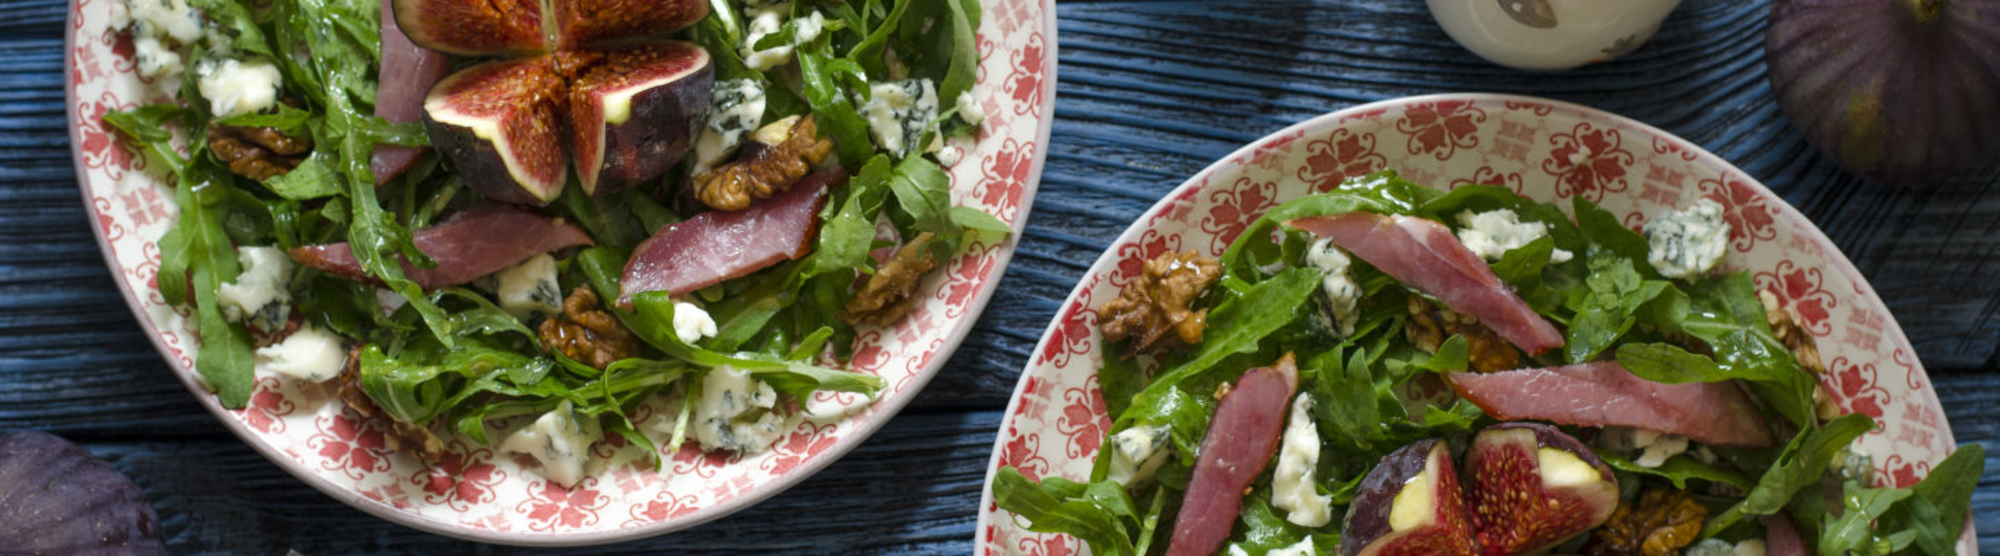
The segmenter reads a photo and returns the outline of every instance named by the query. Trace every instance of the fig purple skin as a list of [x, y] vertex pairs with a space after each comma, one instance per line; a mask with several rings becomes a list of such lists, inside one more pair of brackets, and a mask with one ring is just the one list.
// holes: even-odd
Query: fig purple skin
[[569, 163], [566, 152], [561, 80], [555, 73], [548, 57], [513, 61], [491, 62], [456, 72], [435, 85], [424, 99], [425, 126], [433, 145], [468, 186], [490, 199], [513, 204], [544, 205], [560, 196]]
[[[602, 51], [603, 57], [572, 81], [570, 93], [571, 146], [578, 175], [586, 194], [601, 195], [662, 176], [690, 150], [706, 122], [713, 88], [713, 65], [707, 52], [698, 46], [680, 41]], [[609, 121], [610, 105], [624, 103], [625, 120], [615, 123]]]
[[[1426, 439], [1404, 446], [1386, 456], [1360, 483], [1355, 499], [1343, 521], [1340, 553], [1345, 556], [1464, 555], [1476, 554], [1472, 529], [1462, 495], [1458, 477], [1445, 444], [1437, 439]], [[1399, 496], [1411, 489], [1431, 489], [1427, 520], [1398, 531], [1393, 528], [1393, 516]], [[1424, 497], [1419, 495], [1401, 500], [1405, 504]], [[1422, 474], [1427, 480], [1415, 481]]]
[[[1467, 503], [1483, 554], [1494, 556], [1533, 553], [1550, 548], [1605, 522], [1617, 507], [1619, 488], [1610, 468], [1582, 442], [1552, 426], [1538, 423], [1516, 422], [1490, 426], [1477, 434], [1465, 457]], [[1545, 448], [1573, 456], [1574, 462], [1541, 454]], [[1551, 463], [1570, 467], [1550, 470], [1543, 465]]]
[[28, 554], [165, 554], [159, 522], [143, 491], [110, 465], [93, 457], [89, 452], [59, 437], [39, 432], [0, 433], [0, 552]]
[[541, 52], [546, 46], [542, 22], [543, 16], [540, 0], [496, 0], [492, 1], [452, 0], [394, 0], [394, 15], [397, 25], [412, 42], [427, 49], [464, 56], [523, 54]]
[[1774, 2], [1765, 43], [1771, 83], [1784, 113], [1818, 148], [1858, 174], [1892, 183], [1908, 183], [1932, 180], [1994, 157], [2000, 150], [2000, 16], [2000, 0], [1791, 0]]

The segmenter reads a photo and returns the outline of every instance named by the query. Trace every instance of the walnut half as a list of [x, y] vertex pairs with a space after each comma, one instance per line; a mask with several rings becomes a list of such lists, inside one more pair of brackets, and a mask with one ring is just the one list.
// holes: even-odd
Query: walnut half
[[1657, 488], [1643, 492], [1636, 504], [1622, 501], [1603, 527], [1595, 531], [1582, 551], [1589, 556], [1671, 556], [1679, 554], [1681, 549], [1692, 543], [1700, 532], [1709, 511], [1690, 494], [1678, 489]]
[[914, 294], [923, 275], [935, 267], [936, 263], [928, 248], [935, 235], [930, 232], [922, 232], [897, 250], [889, 261], [878, 269], [849, 302], [844, 305], [838, 316], [849, 323], [865, 323], [881, 326], [889, 326], [899, 320], [913, 308], [917, 299]]
[[216, 124], [209, 127], [207, 136], [210, 150], [226, 163], [232, 173], [260, 181], [275, 176], [286, 174], [306, 158], [314, 145], [309, 138], [292, 137], [270, 127], [236, 127]]
[[1168, 252], [1146, 262], [1140, 275], [1122, 290], [1119, 297], [1105, 302], [1098, 310], [1104, 338], [1109, 341], [1131, 340], [1125, 351], [1128, 357], [1140, 352], [1158, 352], [1201, 342], [1206, 325], [1207, 309], [1192, 310], [1190, 305], [1221, 277], [1219, 263], [1190, 252], [1180, 254]]
[[1477, 372], [1496, 372], [1520, 368], [1521, 353], [1513, 345], [1485, 326], [1474, 316], [1457, 313], [1444, 308], [1419, 296], [1411, 295], [1408, 299], [1409, 318], [1405, 328], [1406, 335], [1416, 347], [1434, 355], [1446, 338], [1455, 335], [1463, 336], [1467, 342], [1470, 366]]
[[755, 201], [788, 190], [792, 184], [826, 159], [834, 145], [830, 140], [819, 137], [813, 117], [792, 116], [769, 123], [755, 131], [751, 139], [745, 142], [734, 161], [694, 177], [695, 195], [705, 204], [717, 210], [741, 210]]
[[546, 348], [595, 368], [602, 369], [619, 360], [638, 356], [641, 348], [639, 341], [613, 316], [602, 310], [598, 297], [589, 286], [579, 286], [562, 302], [562, 314], [545, 319], [539, 326], [538, 335]]

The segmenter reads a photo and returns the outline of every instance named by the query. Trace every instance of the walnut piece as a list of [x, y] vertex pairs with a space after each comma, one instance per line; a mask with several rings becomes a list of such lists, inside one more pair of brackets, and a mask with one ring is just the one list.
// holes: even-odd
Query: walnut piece
[[640, 342], [613, 316], [602, 310], [599, 298], [589, 286], [579, 286], [562, 302], [562, 314], [544, 320], [539, 326], [539, 337], [546, 347], [579, 362], [602, 369], [619, 360], [638, 356], [641, 348]]
[[1766, 320], [1775, 335], [1785, 347], [1793, 353], [1801, 367], [1817, 376], [1826, 374], [1827, 370], [1823, 364], [1813, 336], [1804, 329], [1795, 313], [1780, 306], [1780, 302], [1774, 293], [1768, 290], [1758, 290], [1758, 296], [1766, 315]]
[[1643, 493], [1637, 503], [1621, 502], [1604, 526], [1595, 531], [1583, 550], [1587, 556], [1672, 556], [1693, 542], [1701, 529], [1709, 511], [1690, 494], [1678, 489], [1656, 488]]
[[1142, 352], [1159, 352], [1202, 342], [1208, 309], [1192, 310], [1189, 306], [1220, 278], [1220, 267], [1217, 262], [1190, 252], [1180, 254], [1168, 252], [1144, 263], [1141, 275], [1122, 289], [1118, 298], [1107, 301], [1098, 309], [1106, 341], [1130, 340], [1125, 349], [1125, 357]]
[[209, 127], [207, 136], [210, 150], [226, 163], [232, 173], [259, 181], [287, 173], [306, 158], [314, 145], [309, 138], [292, 137], [270, 127], [238, 127], [217, 124]]
[[880, 267], [865, 283], [855, 296], [844, 305], [838, 317], [850, 323], [865, 323], [881, 326], [890, 326], [907, 314], [919, 299], [914, 295], [923, 275], [935, 267], [937, 261], [928, 251], [935, 234], [923, 232], [899, 248], [888, 262]]
[[1419, 296], [1413, 295], [1408, 297], [1408, 309], [1410, 316], [1405, 328], [1406, 335], [1416, 347], [1434, 355], [1445, 340], [1454, 334], [1464, 337], [1467, 343], [1470, 366], [1477, 372], [1496, 372], [1520, 368], [1520, 351], [1509, 342], [1482, 324], [1474, 316], [1457, 313], [1444, 308]]
[[383, 412], [371, 398], [367, 396], [360, 383], [359, 363], [364, 344], [357, 344], [350, 349], [347, 361], [338, 378], [338, 397], [363, 418], [382, 418], [391, 422], [390, 433], [386, 437], [392, 449], [413, 451], [424, 462], [436, 462], [445, 451], [444, 443], [426, 426], [403, 421]]
[[747, 207], [754, 201], [788, 190], [791, 185], [828, 157], [834, 144], [829, 140], [818, 136], [813, 116], [792, 116], [770, 123], [755, 131], [751, 139], [745, 142], [734, 161], [694, 177], [696, 196], [706, 205], [719, 210], [739, 210]]

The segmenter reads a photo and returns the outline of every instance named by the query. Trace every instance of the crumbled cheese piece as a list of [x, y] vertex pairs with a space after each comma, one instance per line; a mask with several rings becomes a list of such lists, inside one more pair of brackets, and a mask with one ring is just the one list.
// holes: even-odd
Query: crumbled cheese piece
[[319, 328], [307, 321], [280, 342], [254, 351], [259, 363], [258, 367], [292, 378], [314, 382], [321, 382], [337, 377], [347, 362], [347, 348], [339, 335]]
[[766, 107], [765, 91], [757, 80], [747, 78], [716, 82], [708, 122], [695, 145], [695, 165], [693, 174], [699, 175], [721, 164], [736, 151], [744, 136], [759, 127]]
[[864, 103], [857, 99], [860, 114], [867, 120], [871, 134], [880, 148], [898, 157], [907, 156], [913, 147], [919, 146], [924, 136], [933, 126], [937, 118], [939, 102], [933, 82], [928, 79], [907, 79], [877, 83], [870, 87], [870, 96]]
[[1332, 243], [1329, 239], [1321, 238], [1313, 242], [1307, 249], [1307, 263], [1323, 272], [1320, 317], [1325, 319], [1328, 328], [1341, 338], [1351, 336], [1358, 320], [1358, 304], [1363, 290], [1353, 279], [1349, 272], [1352, 261], [1348, 254]]
[[777, 395], [770, 385], [752, 378], [748, 371], [728, 366], [712, 368], [702, 377], [692, 410], [694, 423], [690, 431], [694, 440], [707, 448], [731, 451], [749, 455], [764, 452], [782, 433], [783, 417], [775, 411]]
[[985, 120], [985, 115], [973, 95], [970, 89], [959, 94], [955, 101], [958, 117], [970, 125], [976, 127], [981, 126]]
[[1267, 552], [1265, 556], [1316, 556], [1317, 552], [1315, 548], [1314, 542], [1311, 536], [1306, 536], [1297, 543], [1283, 547], [1273, 549]]
[[1311, 412], [1312, 401], [1309, 395], [1299, 394], [1293, 402], [1288, 423], [1282, 438], [1282, 443], [1272, 481], [1272, 507], [1288, 511], [1286, 521], [1305, 527], [1320, 527], [1330, 522], [1332, 497], [1318, 492], [1316, 470], [1321, 444]]
[[586, 476], [585, 468], [590, 459], [589, 447], [602, 438], [601, 426], [596, 419], [577, 411], [569, 401], [564, 401], [553, 410], [543, 415], [530, 425], [512, 433], [500, 447], [501, 451], [525, 454], [534, 458], [542, 464], [541, 474], [551, 482], [565, 486], [573, 486]]
[[1638, 456], [1634, 460], [1635, 465], [1648, 468], [1656, 468], [1672, 457], [1689, 452], [1690, 441], [1684, 437], [1650, 430], [1613, 427], [1605, 429], [1599, 440], [1600, 447], [1607, 450], [1622, 452], [1638, 452]]
[[1233, 543], [1228, 546], [1228, 556], [1250, 556], [1248, 552], [1239, 545]]
[[1135, 425], [1111, 436], [1110, 440], [1113, 449], [1110, 467], [1106, 478], [1128, 487], [1149, 478], [1166, 462], [1171, 451], [1170, 427], [1163, 426]]
[[206, 58], [197, 62], [195, 69], [197, 84], [202, 96], [209, 100], [211, 111], [216, 117], [225, 117], [268, 110], [274, 107], [282, 90], [282, 78], [278, 68], [269, 60], [260, 56], [244, 60], [229, 58]]
[[1729, 245], [1730, 227], [1724, 219], [1722, 205], [1704, 197], [1685, 209], [1661, 212], [1645, 225], [1644, 230], [1649, 242], [1648, 262], [1665, 277], [1692, 279], [1702, 276], [1715, 266], [1724, 255]]
[[692, 303], [676, 301], [674, 305], [673, 327], [678, 338], [684, 343], [693, 344], [704, 338], [715, 336], [718, 331], [717, 324], [707, 312], [701, 307]]
[[225, 318], [232, 322], [242, 322], [266, 332], [276, 332], [283, 328], [289, 316], [291, 296], [288, 287], [293, 262], [280, 248], [264, 246], [238, 247], [237, 257], [243, 269], [235, 281], [222, 284], [217, 291], [217, 300]]
[[1764, 556], [1766, 552], [1765, 540], [1759, 539], [1750, 539], [1734, 544], [1718, 539], [1710, 538], [1689, 547], [1683, 552], [1683, 556]]
[[136, 66], [139, 75], [150, 78], [179, 75], [183, 67], [180, 48], [194, 45], [206, 36], [203, 13], [183, 0], [127, 0], [122, 3], [123, 10], [113, 9], [113, 27], [129, 29], [133, 40]]
[[[1498, 261], [1509, 251], [1519, 248], [1540, 238], [1548, 236], [1548, 225], [1540, 222], [1521, 222], [1515, 212], [1510, 209], [1498, 209], [1477, 214], [1467, 209], [1455, 216], [1461, 227], [1457, 232], [1458, 239], [1471, 251], [1488, 261]], [[1551, 252], [1550, 263], [1567, 262], [1573, 258], [1573, 253], [1559, 248]]]
[[537, 315], [549, 316], [561, 313], [561, 293], [556, 263], [553, 256], [543, 253], [494, 274], [499, 305], [504, 311], [520, 320], [526, 321]]
[[786, 24], [785, 20], [792, 7], [790, 2], [775, 3], [746, 7], [745, 14], [750, 18], [740, 53], [746, 65], [757, 70], [766, 71], [790, 62], [796, 46], [815, 40], [826, 28], [826, 20], [821, 12], [814, 10], [804, 17], [792, 20], [793, 34], [789, 43], [761, 50], [756, 50], [755, 45], [770, 35], [780, 32]]

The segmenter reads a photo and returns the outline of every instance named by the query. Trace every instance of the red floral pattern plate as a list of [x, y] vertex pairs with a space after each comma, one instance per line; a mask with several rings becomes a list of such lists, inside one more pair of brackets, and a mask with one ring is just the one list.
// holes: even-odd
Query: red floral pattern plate
[[[897, 327], [861, 329], [850, 368], [883, 377], [888, 387], [873, 405], [819, 420], [803, 420], [768, 453], [747, 458], [684, 449], [655, 473], [642, 450], [614, 436], [590, 448], [604, 461], [592, 476], [570, 489], [542, 480], [529, 462], [458, 437], [448, 441], [448, 454], [435, 470], [406, 455], [385, 449], [385, 422], [361, 418], [334, 397], [332, 388], [285, 379], [260, 371], [253, 397], [245, 410], [224, 410], [190, 371], [197, 340], [186, 308], [167, 306], [155, 287], [161, 254], [156, 243], [177, 217], [171, 189], [146, 168], [148, 162], [101, 122], [107, 112], [167, 100], [135, 73], [131, 40], [108, 27], [111, 0], [77, 0], [70, 13], [66, 45], [66, 89], [75, 162], [83, 196], [92, 213], [94, 228], [120, 290], [154, 344], [203, 405], [246, 442], [299, 479], [350, 505], [402, 524], [455, 537], [508, 544], [577, 545], [614, 542], [681, 529], [732, 513], [784, 490], [851, 450], [902, 408], [931, 379], [977, 320], [1013, 251], [1015, 241], [975, 242], [922, 283], [923, 302]], [[1045, 0], [985, 0], [977, 44], [980, 60], [974, 96], [987, 119], [975, 139], [955, 139], [945, 147], [955, 204], [980, 207], [1021, 230], [1040, 175], [1052, 122], [1056, 37], [1053, 6]], [[806, 404], [813, 410], [859, 405], [856, 395], [823, 393]], [[658, 399], [632, 416], [643, 429], [673, 416]]]
[[[1773, 291], [1814, 336], [1829, 370], [1822, 383], [1844, 410], [1874, 416], [1883, 426], [1863, 436], [1859, 446], [1876, 457], [1876, 483], [1901, 487], [1915, 483], [1956, 445], [1937, 398], [1905, 335], [1862, 275], [1817, 227], [1767, 188], [1719, 157], [1657, 128], [1591, 108], [1536, 98], [1488, 94], [1446, 94], [1381, 101], [1323, 115], [1267, 136], [1219, 161], [1179, 186], [1125, 231], [1085, 274], [1043, 336], [1017, 386], [994, 447], [974, 545], [983, 554], [1064, 555], [1086, 550], [1071, 536], [1028, 532], [994, 504], [990, 489], [993, 471], [1011, 465], [1030, 478], [1053, 476], [1086, 481], [1106, 430], [1111, 426], [1096, 372], [1102, 357], [1096, 309], [1140, 272], [1142, 262], [1169, 250], [1217, 256], [1257, 217], [1286, 200], [1335, 188], [1345, 178], [1390, 168], [1416, 183], [1450, 188], [1473, 183], [1502, 185], [1544, 202], [1580, 196], [1604, 206], [1637, 230], [1650, 215], [1694, 197], [1713, 199], [1725, 207], [1733, 238], [1723, 268], [1750, 271], [1758, 288]], [[1969, 521], [1961, 539], [1961, 552], [1976, 553]]]

